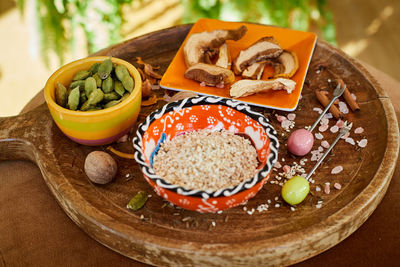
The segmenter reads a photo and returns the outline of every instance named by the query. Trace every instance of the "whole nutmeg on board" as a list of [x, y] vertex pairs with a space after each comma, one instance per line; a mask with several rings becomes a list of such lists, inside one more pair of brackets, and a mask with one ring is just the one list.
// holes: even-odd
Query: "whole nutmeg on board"
[[106, 184], [112, 181], [115, 176], [117, 172], [117, 164], [110, 154], [102, 151], [93, 151], [87, 155], [84, 165], [84, 169], [86, 174], [91, 181], [98, 184]]

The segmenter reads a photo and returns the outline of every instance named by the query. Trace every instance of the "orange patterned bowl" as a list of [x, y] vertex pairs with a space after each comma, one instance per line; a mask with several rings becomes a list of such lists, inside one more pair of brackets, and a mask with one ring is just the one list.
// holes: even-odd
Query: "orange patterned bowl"
[[135, 83], [134, 88], [129, 97], [120, 103], [112, 107], [101, 110], [93, 111], [73, 111], [59, 106], [55, 101], [55, 86], [57, 82], [67, 85], [70, 83], [74, 74], [81, 70], [88, 70], [95, 62], [101, 62], [110, 57], [100, 56], [95, 57], [90, 57], [78, 60], [65, 65], [56, 71], [48, 80], [45, 86], [44, 91], [45, 99], [53, 119], [61, 131], [72, 140], [81, 144], [88, 145], [103, 145], [113, 142], [117, 140], [128, 132], [134, 124], [137, 119], [141, 105], [141, 87], [142, 81], [139, 73], [135, 67], [126, 61], [116, 58], [112, 58], [113, 63], [126, 66]]
[[[135, 152], [135, 159], [140, 166], [145, 178], [158, 195], [178, 206], [183, 208], [200, 212], [215, 212], [237, 206], [254, 197], [267, 181], [273, 166], [277, 159], [279, 143], [275, 131], [262, 114], [255, 112], [246, 104], [234, 100], [211, 96], [204, 96], [200, 97], [188, 98], [167, 104], [163, 108], [152, 113], [146, 119], [138, 128], [136, 136], [133, 141]], [[259, 164], [258, 171], [255, 176], [237, 185], [213, 191], [195, 190], [187, 189], [177, 185], [171, 184], [155, 174], [152, 167], [152, 161], [159, 148], [161, 143], [183, 133], [201, 129], [220, 130], [225, 129], [241, 135], [245, 134], [250, 138], [257, 151]]]

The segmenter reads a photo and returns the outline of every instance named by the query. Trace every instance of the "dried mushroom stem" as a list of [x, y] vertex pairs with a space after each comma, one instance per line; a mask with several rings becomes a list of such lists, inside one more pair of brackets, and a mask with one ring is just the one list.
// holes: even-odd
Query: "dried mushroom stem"
[[286, 90], [289, 95], [295, 88], [296, 82], [289, 79], [279, 78], [272, 80], [250, 80], [246, 79], [240, 80], [235, 83], [231, 86], [230, 93], [231, 97], [237, 98], [246, 96], [254, 94], [260, 92], [266, 92], [270, 90]]
[[215, 65], [223, 68], [230, 69], [232, 64], [229, 49], [226, 43], [224, 43], [219, 49], [218, 58], [215, 64]]
[[245, 69], [242, 74], [242, 77], [246, 79], [255, 79], [260, 80], [263, 74], [265, 67], [265, 66], [267, 63], [267, 61], [262, 61], [264, 62], [260, 62], [254, 63]]
[[[323, 90], [315, 90], [315, 94], [318, 100], [321, 104], [323, 107], [327, 107], [330, 102], [330, 100], [327, 95], [328, 95], [328, 92]], [[344, 118], [343, 117], [343, 115], [335, 105], [333, 103], [330, 108], [329, 110], [336, 119]]]
[[230, 70], [213, 65], [202, 63], [198, 63], [187, 69], [184, 75], [185, 78], [194, 80], [198, 82], [203, 83], [210, 86], [218, 86], [235, 82], [235, 77], [232, 71]]
[[280, 77], [285, 78], [291, 78], [297, 71], [299, 67], [298, 59], [296, 53], [292, 51], [284, 50], [281, 55], [277, 58], [277, 64], [275, 64], [275, 71], [274, 78]]

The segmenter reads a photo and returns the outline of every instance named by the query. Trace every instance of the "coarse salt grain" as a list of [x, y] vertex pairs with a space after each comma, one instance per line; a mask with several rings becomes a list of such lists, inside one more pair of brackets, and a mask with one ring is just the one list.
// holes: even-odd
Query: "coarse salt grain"
[[321, 190], [322, 189], [318, 186], [316, 186], [315, 190], [316, 192], [320, 192]]
[[320, 108], [316, 107], [314, 107], [313, 110], [314, 111], [318, 112], [320, 114], [324, 111]]
[[279, 169], [280, 168], [282, 167], [281, 163], [277, 161], [276, 163], [275, 161], [274, 167]]
[[343, 187], [338, 183], [334, 183], [334, 188], [338, 190], [339, 190]]
[[324, 140], [321, 142], [321, 146], [324, 148], [329, 148], [330, 145], [329, 144], [326, 140]]
[[284, 165], [283, 168], [283, 170], [286, 174], [290, 172], [291, 169], [289, 165]]
[[348, 132], [342, 136], [341, 139], [345, 139], [349, 137], [350, 136], [350, 132]]
[[353, 138], [348, 137], [348, 138], [345, 139], [345, 142], [352, 144], [350, 145], [355, 145], [355, 142]]
[[343, 128], [344, 126], [344, 121], [340, 119], [336, 122], [336, 126], [340, 128]]
[[295, 208], [294, 207], [290, 207], [291, 211], [295, 211]]
[[330, 194], [330, 185], [329, 184], [325, 184], [324, 189], [324, 193], [326, 194]]
[[359, 127], [355, 129], [354, 132], [356, 134], [360, 134], [364, 132], [364, 129], [361, 127]]
[[349, 110], [345, 102], [339, 101], [339, 111], [340, 111], [344, 114], [348, 114], [349, 112]]
[[357, 141], [358, 146], [362, 148], [366, 147], [368, 142], [367, 139], [361, 139], [363, 140]]
[[329, 125], [323, 125], [319, 126], [318, 130], [320, 131], [318, 132], [325, 132], [329, 127]]
[[295, 120], [296, 116], [296, 114], [295, 113], [291, 113], [287, 115], [287, 119], [292, 121]]
[[330, 130], [333, 134], [334, 133], [338, 132], [339, 128], [339, 127], [335, 125], [331, 127]]
[[322, 204], [317, 204], [316, 207], [318, 209], [320, 209], [322, 206]]
[[337, 166], [335, 167], [331, 170], [331, 174], [337, 174], [343, 171], [343, 167], [341, 166]]
[[319, 152], [323, 152], [323, 150], [324, 150], [322, 146], [319, 146], [318, 149]]
[[332, 119], [333, 117], [333, 115], [329, 112], [327, 113], [323, 116], [323, 117], [327, 119]]
[[285, 120], [281, 122], [281, 127], [285, 129], [285, 130], [290, 129], [288, 128], [292, 125], [292, 121], [286, 120]]
[[276, 118], [278, 122], [282, 122], [288, 119], [284, 116], [280, 115], [278, 115], [276, 113]]
[[278, 208], [280, 207], [280, 204], [274, 204], [276, 205], [273, 207]]
[[315, 138], [319, 140], [323, 139], [324, 136], [320, 133], [316, 133], [315, 136]]
[[328, 125], [329, 123], [329, 119], [325, 118], [322, 118], [320, 122], [321, 125]]

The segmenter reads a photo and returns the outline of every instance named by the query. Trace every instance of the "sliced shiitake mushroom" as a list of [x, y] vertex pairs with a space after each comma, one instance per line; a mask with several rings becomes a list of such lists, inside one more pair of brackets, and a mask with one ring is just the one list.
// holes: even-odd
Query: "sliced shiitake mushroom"
[[234, 98], [238, 98], [254, 94], [260, 92], [265, 92], [271, 90], [286, 90], [289, 95], [295, 88], [296, 83], [292, 80], [283, 78], [278, 78], [271, 80], [252, 80], [246, 79], [240, 80], [235, 83], [231, 86], [230, 92], [230, 96]]
[[205, 62], [204, 56], [207, 51], [213, 51], [210, 53], [214, 53], [226, 40], [240, 40], [247, 31], [247, 27], [244, 25], [236, 29], [230, 30], [215, 30], [210, 32], [204, 31], [206, 32], [195, 33], [190, 36], [187, 40], [183, 48], [184, 55], [186, 66], [189, 67], [193, 66], [195, 64]]
[[218, 86], [218, 87], [235, 82], [235, 77], [232, 71], [228, 69], [213, 65], [203, 63], [199, 63], [194, 65], [187, 69], [184, 75], [185, 78], [191, 79], [210, 86]]
[[228, 47], [226, 43], [224, 43], [219, 49], [218, 59], [217, 60], [215, 64], [217, 66], [229, 69], [231, 68], [231, 58], [230, 53]]
[[256, 62], [265, 61], [265, 60], [278, 57], [282, 52], [282, 50], [278, 42], [271, 36], [267, 36], [262, 38], [244, 50], [242, 50], [233, 62], [233, 69], [235, 74], [239, 75], [249, 66]]
[[252, 64], [245, 69], [242, 73], [242, 77], [246, 79], [255, 79], [260, 80], [263, 74], [266, 64], [270, 63], [268, 62], [270, 61], [264, 61], [260, 62], [257, 62]]
[[298, 60], [296, 53], [292, 51], [284, 50], [277, 59], [276, 61], [274, 78], [282, 77], [283, 78], [290, 78], [295, 74], [298, 69], [299, 65]]

